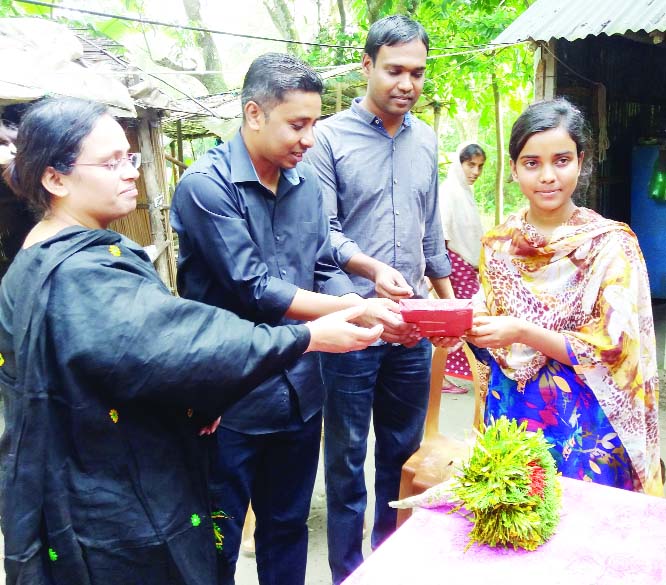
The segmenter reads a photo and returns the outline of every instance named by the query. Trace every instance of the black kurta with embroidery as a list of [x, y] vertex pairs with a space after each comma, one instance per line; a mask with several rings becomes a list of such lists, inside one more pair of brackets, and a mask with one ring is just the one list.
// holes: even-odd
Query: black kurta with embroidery
[[205, 466], [206, 441], [197, 431], [267, 377], [284, 368], [307, 348], [309, 333], [305, 326], [257, 327], [224, 310], [170, 296], [139, 246], [113, 232], [72, 228], [51, 239], [20, 252], [0, 285], [0, 385], [4, 401], [6, 426], [1, 445], [2, 469], [2, 529], [4, 534], [7, 583], [38, 585], [212, 584], [216, 582], [215, 538], [208, 502]]

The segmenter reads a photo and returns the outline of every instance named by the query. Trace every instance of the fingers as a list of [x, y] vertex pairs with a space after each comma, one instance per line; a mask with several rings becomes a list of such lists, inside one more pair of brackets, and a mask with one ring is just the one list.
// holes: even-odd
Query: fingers
[[382, 323], [384, 324], [386, 329], [390, 329], [397, 334], [404, 334], [412, 331], [416, 331], [417, 328], [411, 323], [407, 323], [398, 315], [389, 311], [382, 311], [381, 318]]
[[386, 298], [373, 298], [367, 300], [373, 304], [377, 304], [382, 307], [394, 313], [400, 313], [400, 305], [392, 299]]
[[362, 316], [366, 309], [366, 307], [363, 303], [355, 306], [331, 313], [321, 318], [327, 319], [331, 319], [344, 321], [348, 322], [361, 316]]
[[390, 269], [382, 273], [375, 281], [375, 289], [379, 296], [393, 299], [410, 298], [413, 294], [413, 290], [406, 281], [400, 272], [394, 269]]
[[411, 347], [417, 343], [423, 337], [417, 332], [412, 332], [405, 334], [397, 334], [386, 329], [385, 329], [383, 334], [382, 339], [388, 343], [395, 343], [403, 345], [407, 347]]
[[372, 343], [378, 340], [383, 333], [384, 329], [383, 325], [379, 324], [369, 329], [365, 329], [361, 328], [360, 330], [360, 334], [364, 339], [369, 341]]
[[491, 317], [487, 315], [475, 315], [473, 318], [473, 328], [479, 327], [490, 324], [492, 321], [492, 317]]
[[437, 347], [448, 348], [450, 352], [456, 351], [458, 349], [462, 346], [462, 340], [457, 337], [452, 337], [437, 336], [433, 337], [429, 337], [430, 342]]
[[376, 292], [380, 297], [384, 297], [390, 299], [394, 301], [398, 301], [404, 298], [409, 298], [413, 296], [413, 292], [411, 288], [404, 288], [393, 286], [381, 286], [378, 284], [375, 288]]
[[199, 436], [208, 435], [214, 433], [217, 429], [221, 421], [221, 417], [219, 417], [209, 425], [202, 427], [199, 432]]
[[364, 349], [373, 343], [379, 340], [384, 331], [382, 325], [376, 325], [370, 329], [362, 328], [351, 325], [349, 325], [357, 330], [353, 332], [355, 338], [353, 343], [346, 349], [343, 351], [355, 351]]

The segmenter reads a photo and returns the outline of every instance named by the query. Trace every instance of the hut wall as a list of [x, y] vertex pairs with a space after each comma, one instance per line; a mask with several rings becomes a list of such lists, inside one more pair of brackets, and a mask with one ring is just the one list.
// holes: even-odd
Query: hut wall
[[[630, 198], [632, 148], [641, 140], [666, 135], [666, 47], [639, 42], [623, 37], [601, 35], [571, 42], [564, 40], [557, 41], [556, 54], [569, 68], [557, 62], [557, 94], [568, 97], [585, 111], [591, 121], [595, 146], [595, 167], [584, 203], [608, 217], [631, 223]], [[603, 161], [598, 160], [597, 144], [600, 128], [605, 122], [610, 146]], [[603, 83], [606, 91], [605, 107], [600, 112], [600, 92], [597, 83]]]
[[[149, 205], [145, 182], [141, 174], [136, 182], [138, 191], [137, 208], [125, 217], [110, 223], [109, 228], [126, 236], [142, 246], [147, 246], [153, 243], [150, 224]], [[137, 120], [132, 120], [129, 122], [121, 121], [130, 145], [130, 152], [139, 152]]]
[[[142, 168], [140, 176], [136, 182], [138, 190], [137, 208], [127, 216], [112, 223], [109, 228], [125, 235], [142, 246], [155, 245], [159, 256], [155, 262], [159, 274], [171, 290], [175, 292], [176, 274], [176, 263], [172, 232], [168, 216], [168, 190], [166, 163], [161, 142], [159, 119], [150, 113], [145, 113], [140, 119], [122, 122], [130, 145], [130, 150], [134, 152], [142, 152]], [[145, 137], [142, 145], [139, 136], [140, 131]]]

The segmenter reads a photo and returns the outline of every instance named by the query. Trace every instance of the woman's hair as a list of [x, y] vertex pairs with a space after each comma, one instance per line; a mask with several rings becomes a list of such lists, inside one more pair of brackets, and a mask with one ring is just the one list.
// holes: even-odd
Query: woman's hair
[[592, 142], [590, 128], [583, 114], [579, 109], [564, 98], [557, 99], [537, 102], [528, 106], [513, 124], [509, 144], [509, 152], [511, 160], [516, 162], [527, 141], [535, 134], [541, 132], [557, 128], [564, 128], [575, 143], [578, 157], [585, 152], [576, 194], [584, 193], [587, 187], [592, 169]]
[[89, 135], [98, 119], [108, 113], [107, 106], [79, 98], [55, 98], [40, 101], [29, 109], [20, 123], [15, 144], [16, 152], [14, 159], [8, 163], [3, 176], [10, 187], [39, 217], [43, 217], [50, 209], [52, 196], [42, 185], [42, 177], [47, 168], [51, 167], [60, 173], [69, 174], [80, 152], [83, 141]]
[[459, 155], [459, 159], [461, 164], [465, 162], [470, 160], [476, 156], [482, 156], [485, 162], [486, 156], [485, 151], [477, 144], [473, 143], [467, 145], [460, 151]]

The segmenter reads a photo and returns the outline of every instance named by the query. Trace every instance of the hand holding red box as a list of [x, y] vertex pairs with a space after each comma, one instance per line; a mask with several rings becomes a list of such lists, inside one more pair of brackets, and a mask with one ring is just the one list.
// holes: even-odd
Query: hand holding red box
[[446, 337], [459, 337], [472, 327], [473, 309], [471, 299], [405, 299], [399, 301], [402, 318], [406, 322], [417, 324], [421, 333], [425, 337], [441, 336]]

